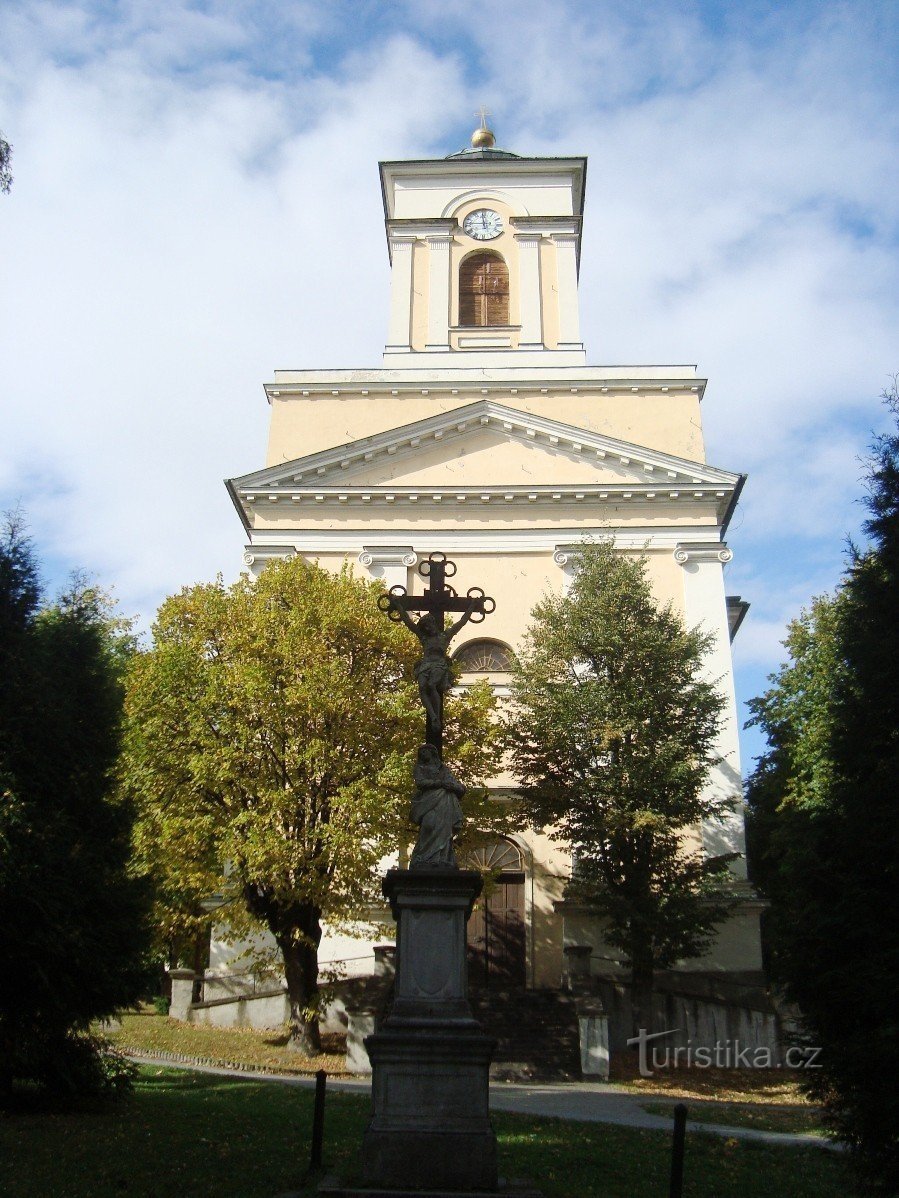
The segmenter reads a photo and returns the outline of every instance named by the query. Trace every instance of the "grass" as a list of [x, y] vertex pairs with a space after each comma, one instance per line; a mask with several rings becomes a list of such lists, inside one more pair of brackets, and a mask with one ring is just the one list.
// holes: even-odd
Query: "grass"
[[[225, 1065], [254, 1065], [281, 1072], [305, 1075], [324, 1069], [331, 1076], [346, 1075], [342, 1036], [323, 1036], [325, 1050], [321, 1056], [307, 1060], [288, 1049], [286, 1032], [247, 1029], [230, 1029], [183, 1024], [160, 1015], [149, 1006], [136, 1013], [127, 1012], [121, 1016], [121, 1029], [108, 1035], [119, 1047], [139, 1053], [168, 1052], [215, 1062]], [[634, 1053], [613, 1054], [611, 1081], [638, 1094], [680, 1099], [792, 1108], [798, 1125], [806, 1115], [810, 1123], [816, 1123], [816, 1108], [805, 1099], [792, 1071], [751, 1069], [679, 1069], [657, 1070], [651, 1078], [640, 1078]], [[750, 1112], [744, 1125], [753, 1126], [758, 1113]]]
[[323, 1069], [330, 1075], [346, 1074], [343, 1037], [323, 1036], [323, 1055], [313, 1058], [306, 1058], [289, 1049], [287, 1031], [221, 1028], [185, 1024], [160, 1015], [148, 1007], [136, 1013], [128, 1012], [121, 1015], [121, 1029], [105, 1035], [121, 1049], [141, 1053], [167, 1052], [227, 1064], [260, 1066], [275, 1071], [307, 1075]]
[[781, 1106], [808, 1110], [813, 1116], [817, 1108], [808, 1101], [800, 1087], [796, 1070], [766, 1069], [680, 1068], [658, 1069], [648, 1078], [639, 1076], [637, 1058], [631, 1053], [619, 1053], [612, 1056], [610, 1082], [636, 1093], [687, 1100], [691, 1099], [725, 1103], [739, 1103], [772, 1107]]
[[[0, 1118], [0, 1192], [8, 1198], [182, 1198], [185, 1193], [226, 1195], [230, 1198], [271, 1198], [289, 1189], [313, 1194], [315, 1179], [303, 1183], [312, 1113], [312, 1089], [252, 1079], [233, 1079], [145, 1066], [130, 1100], [97, 1112], [8, 1114]], [[666, 1133], [503, 1114], [493, 1116], [500, 1143], [501, 1173], [511, 1177], [530, 1177], [548, 1198], [663, 1198], [667, 1193], [669, 1138]], [[841, 1198], [849, 1189], [844, 1159], [814, 1148], [779, 1148], [695, 1134], [688, 1137], [685, 1198]], [[368, 1112], [368, 1098], [331, 1092], [328, 1097], [325, 1132], [325, 1159], [327, 1168], [352, 1177]]]
[[[806, 1105], [768, 1104], [760, 1102], [744, 1103], [729, 1103], [709, 1102], [695, 1099], [688, 1104], [688, 1118], [695, 1122], [784, 1133], [824, 1134], [821, 1117], [817, 1108]], [[649, 1113], [671, 1117], [673, 1101], [641, 1103], [642, 1109]]]
[[641, 1078], [633, 1054], [617, 1054], [612, 1061], [612, 1081], [637, 1094], [670, 1100], [665, 1102], [649, 1102], [641, 1104], [648, 1113], [670, 1116], [673, 1102], [679, 1100], [687, 1101], [690, 1119], [697, 1122], [777, 1132], [823, 1134], [820, 1110], [806, 1098], [800, 1087], [795, 1071], [775, 1069], [657, 1069], [650, 1078]]
[[[658, 1070], [649, 1078], [640, 1077], [633, 1054], [618, 1054], [613, 1058], [612, 1081], [641, 1096], [671, 1100], [642, 1104], [646, 1112], [669, 1116], [673, 1100], [688, 1101], [691, 1119], [697, 1122], [778, 1132], [823, 1134], [819, 1110], [804, 1098], [794, 1073], [777, 1070], [676, 1069]], [[187, 1025], [161, 1016], [149, 1008], [122, 1016], [120, 1029], [109, 1037], [121, 1047], [139, 1053], [166, 1052], [223, 1064], [258, 1067], [303, 1076], [322, 1068], [331, 1076], [345, 1075], [342, 1037], [325, 1036], [323, 1055], [308, 1060], [289, 1050], [286, 1032], [233, 1029]]]

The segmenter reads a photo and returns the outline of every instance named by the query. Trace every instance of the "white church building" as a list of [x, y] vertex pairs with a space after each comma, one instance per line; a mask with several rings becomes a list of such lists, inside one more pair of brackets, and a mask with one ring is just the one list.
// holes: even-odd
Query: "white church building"
[[[693, 831], [707, 853], [736, 852], [732, 881], [741, 900], [706, 956], [680, 963], [679, 969], [747, 979], [760, 977], [759, 903], [746, 879], [740, 759], [730, 643], [747, 606], [726, 591], [727, 533], [744, 477], [706, 461], [701, 408], [706, 382], [693, 365], [588, 365], [579, 318], [578, 281], [587, 161], [580, 157], [526, 157], [496, 148], [492, 133], [482, 126], [467, 149], [440, 159], [382, 162], [379, 167], [391, 277], [382, 363], [366, 368], [277, 370], [265, 389], [271, 416], [266, 464], [226, 483], [245, 530], [244, 563], [256, 574], [272, 559], [297, 554], [335, 570], [348, 560], [359, 574], [419, 592], [425, 584], [415, 567], [433, 551], [457, 562], [456, 590], [478, 585], [496, 599], [496, 611], [483, 626], [466, 625], [454, 643], [462, 684], [485, 675], [503, 693], [510, 660], [541, 594], [566, 589], [577, 563], [573, 551], [585, 537], [610, 538], [622, 553], [644, 554], [656, 596], [715, 638], [705, 668], [727, 699], [710, 786], [730, 800], [730, 818]], [[484, 841], [478, 860], [497, 869], [499, 883], [469, 924], [473, 967], [507, 984], [551, 988], [562, 984], [566, 946], [578, 946], [595, 975], [615, 970], [617, 953], [605, 944], [601, 924], [564, 898], [571, 861], [556, 843], [524, 826], [505, 841]], [[349, 974], [372, 972], [373, 942], [324, 936], [321, 962], [344, 960]], [[227, 974], [233, 951], [214, 939], [210, 974]], [[514, 777], [495, 779], [497, 795], [514, 795]]]

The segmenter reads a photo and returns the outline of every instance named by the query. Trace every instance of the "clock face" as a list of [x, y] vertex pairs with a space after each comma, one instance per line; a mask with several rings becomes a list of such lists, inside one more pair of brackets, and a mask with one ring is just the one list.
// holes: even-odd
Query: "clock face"
[[495, 211], [488, 209], [479, 209], [470, 213], [464, 218], [462, 227], [465, 233], [476, 240], [492, 240], [503, 232], [503, 222], [501, 216]]

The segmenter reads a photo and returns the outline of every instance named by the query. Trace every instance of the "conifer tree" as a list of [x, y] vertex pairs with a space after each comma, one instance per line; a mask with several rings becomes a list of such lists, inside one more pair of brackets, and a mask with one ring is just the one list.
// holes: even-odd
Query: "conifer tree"
[[722, 885], [731, 856], [709, 858], [685, 845], [685, 837], [696, 824], [722, 816], [739, 796], [714, 796], [705, 788], [724, 699], [702, 675], [708, 637], [686, 628], [670, 606], [660, 606], [652, 595], [644, 560], [623, 557], [607, 542], [585, 544], [580, 550], [576, 577], [567, 595], [548, 596], [535, 608], [513, 678], [511, 715], [508, 723], [512, 760], [530, 822], [567, 846], [577, 862], [568, 892], [604, 917], [607, 942], [623, 951], [630, 963], [635, 1029], [650, 1027], [654, 972], [705, 950], [728, 905]]
[[115, 797], [113, 772], [118, 752], [123, 692], [122, 674], [129, 643], [101, 594], [78, 579], [57, 603], [40, 611], [37, 567], [31, 546], [16, 518], [8, 522], [0, 551], [0, 651], [3, 673], [0, 683], [0, 929], [3, 965], [0, 971], [0, 1055], [6, 1092], [16, 1079], [31, 1079], [53, 1091], [75, 1093], [102, 1086], [108, 1077], [97, 1043], [86, 1034], [91, 1023], [137, 1000], [145, 983], [147, 893], [145, 884], [129, 872], [131, 814]]
[[[820, 1049], [819, 1068], [804, 1075], [811, 1093], [823, 1104], [832, 1130], [852, 1146], [862, 1180], [878, 1193], [899, 1193], [899, 1099], [895, 1080], [899, 1066], [899, 625], [899, 430], [876, 438], [867, 468], [867, 546], [852, 549], [842, 585], [833, 599], [819, 601], [792, 627], [786, 644], [792, 660], [772, 677], [772, 688], [752, 704], [755, 722], [767, 733], [771, 747], [750, 780], [748, 794], [762, 867], [760, 878], [771, 900], [772, 970], [801, 1010], [807, 1042]], [[894, 386], [884, 399], [899, 423], [899, 397]]]

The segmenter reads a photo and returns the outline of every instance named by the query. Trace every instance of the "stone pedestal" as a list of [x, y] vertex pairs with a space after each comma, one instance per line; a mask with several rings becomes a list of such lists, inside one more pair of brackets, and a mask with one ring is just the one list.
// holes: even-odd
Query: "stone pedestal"
[[569, 990], [578, 988], [589, 981], [592, 951], [592, 945], [570, 944], [564, 946], [563, 951], [564, 962], [563, 971], [563, 983]]
[[370, 1188], [428, 1191], [494, 1191], [497, 1187], [496, 1139], [489, 1119], [489, 1065], [496, 1041], [483, 1034], [471, 1011], [467, 996], [466, 923], [483, 884], [479, 873], [454, 869], [390, 870], [382, 885], [397, 924], [396, 976], [393, 1006], [382, 1028], [365, 1040], [372, 1067], [372, 1117], [363, 1142], [363, 1183]]
[[190, 1009], [193, 1001], [194, 985], [197, 974], [191, 969], [172, 969], [168, 971], [171, 984], [171, 997], [169, 1009], [169, 1017], [181, 1021], [188, 1022], [190, 1017]]
[[601, 1002], [598, 998], [584, 997], [577, 1002], [581, 1061], [581, 1070], [584, 1078], [597, 1077], [605, 1081], [609, 1080], [610, 1064], [609, 1039], [609, 1022]]

